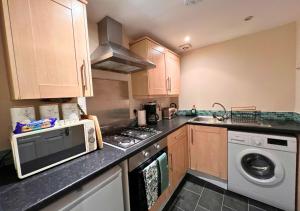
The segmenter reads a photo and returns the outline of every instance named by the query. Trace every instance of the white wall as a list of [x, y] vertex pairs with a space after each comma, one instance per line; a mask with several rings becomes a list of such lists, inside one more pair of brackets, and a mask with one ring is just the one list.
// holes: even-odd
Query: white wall
[[256, 105], [258, 109], [266, 111], [294, 111], [295, 99], [295, 80], [296, 74], [295, 70], [296, 32], [296, 23], [285, 25], [269, 30], [260, 32], [217, 44], [194, 50], [184, 55], [181, 59], [181, 94], [179, 98], [179, 104], [182, 109], [189, 109], [195, 104], [198, 109], [211, 109], [211, 105], [215, 102], [219, 102], [223, 103], [229, 108], [232, 106], [239, 106]]

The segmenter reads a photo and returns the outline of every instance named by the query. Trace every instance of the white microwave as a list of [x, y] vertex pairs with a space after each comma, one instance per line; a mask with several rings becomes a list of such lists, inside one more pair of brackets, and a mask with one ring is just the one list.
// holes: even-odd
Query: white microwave
[[11, 143], [15, 167], [19, 178], [21, 179], [45, 170], [62, 163], [80, 156], [97, 149], [97, 145], [94, 122], [91, 120], [81, 120], [81, 121], [74, 123], [30, 132], [19, 134], [11, 134]]

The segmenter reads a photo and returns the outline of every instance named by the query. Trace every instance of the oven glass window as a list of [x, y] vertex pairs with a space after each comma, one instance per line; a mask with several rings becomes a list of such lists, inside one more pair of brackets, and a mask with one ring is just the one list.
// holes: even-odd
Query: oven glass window
[[71, 127], [58, 130], [55, 130], [44, 133], [40, 133], [35, 135], [28, 136], [17, 139], [21, 170], [23, 175], [24, 175], [55, 163], [86, 151], [85, 140], [84, 126], [81, 125]]
[[269, 179], [273, 177], [274, 177], [275, 172], [275, 166], [273, 162], [267, 157], [263, 155], [255, 153], [251, 153], [244, 156], [241, 161], [242, 168], [250, 175], [255, 178], [263, 180], [265, 179]]

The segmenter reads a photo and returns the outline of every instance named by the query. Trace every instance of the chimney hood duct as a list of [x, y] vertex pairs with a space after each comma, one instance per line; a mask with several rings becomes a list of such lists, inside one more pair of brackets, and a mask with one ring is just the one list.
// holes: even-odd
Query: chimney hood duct
[[92, 53], [91, 58], [92, 69], [98, 69], [112, 71], [122, 73], [127, 73], [134, 72], [147, 69], [151, 69], [157, 67], [152, 62], [148, 61], [132, 52], [126, 48], [122, 46], [122, 34], [123, 36], [122, 24], [107, 16], [98, 23], [99, 45], [97, 49]]

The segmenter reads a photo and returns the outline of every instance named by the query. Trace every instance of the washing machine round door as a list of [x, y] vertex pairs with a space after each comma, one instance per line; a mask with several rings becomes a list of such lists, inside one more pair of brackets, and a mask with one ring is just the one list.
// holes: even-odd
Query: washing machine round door
[[279, 161], [275, 156], [268, 152], [260, 149], [247, 149], [240, 152], [237, 157], [237, 162], [236, 164], [239, 171], [247, 180], [253, 183], [261, 185], [273, 185], [281, 182], [284, 176], [284, 170], [281, 163]]

